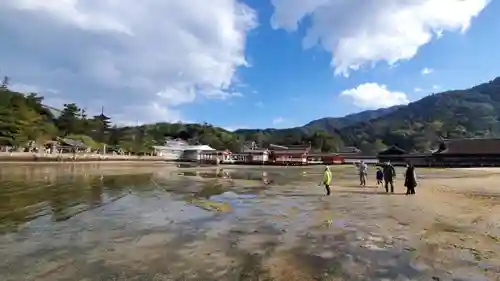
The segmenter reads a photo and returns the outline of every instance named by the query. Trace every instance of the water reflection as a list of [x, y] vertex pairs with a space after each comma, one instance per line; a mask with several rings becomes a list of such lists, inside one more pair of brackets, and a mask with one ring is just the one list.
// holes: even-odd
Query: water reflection
[[[370, 209], [377, 201], [334, 196], [325, 201], [322, 189], [317, 187], [317, 183], [322, 177], [322, 170], [294, 168], [287, 169], [267, 168], [183, 168], [163, 166], [142, 168], [132, 166], [124, 170], [100, 165], [70, 165], [62, 165], [5, 167], [0, 165], [0, 256], [5, 257], [0, 264], [0, 281], [34, 280], [39, 281], [72, 280], [265, 280], [270, 268], [276, 268], [277, 280], [324, 280], [311, 278], [332, 270], [332, 265], [356, 263], [354, 269], [367, 268], [374, 261], [380, 260], [379, 256], [363, 260], [352, 260], [352, 256], [369, 257], [374, 250], [362, 247], [366, 237], [379, 228], [371, 223], [384, 209]], [[406, 260], [398, 261], [388, 271], [397, 275], [400, 264], [408, 264]], [[397, 248], [386, 253], [383, 260], [393, 256], [403, 256]], [[353, 169], [353, 173], [338, 174], [338, 178], [347, 177], [357, 179]], [[353, 211], [364, 209], [373, 210], [366, 214]], [[333, 222], [324, 227], [325, 218]], [[338, 277], [334, 271], [330, 277]]]
[[[220, 168], [206, 169], [167, 169], [163, 166], [157, 167], [147, 167], [141, 170], [132, 166], [128, 169], [109, 172], [110, 167], [99, 164], [83, 164], [35, 165], [24, 164], [15, 166], [0, 166], [0, 234], [19, 230], [25, 223], [45, 216], [56, 222], [65, 221], [83, 212], [95, 209], [117, 201], [129, 195], [145, 198], [160, 197], [166, 194], [188, 204], [192, 204], [203, 209], [207, 209], [207, 205], [216, 207], [217, 196], [229, 191], [240, 194], [254, 194], [276, 186], [307, 180], [316, 180], [318, 175], [297, 169], [288, 171], [276, 169], [255, 168], [229, 169]], [[219, 206], [215, 209], [229, 209]], [[226, 200], [229, 205], [237, 201], [230, 202]]]
[[119, 199], [136, 189], [148, 189], [147, 183], [154, 177], [152, 173], [129, 175], [117, 175], [111, 176], [99, 175], [71, 174], [60, 176], [47, 174], [40, 179], [33, 178], [32, 172], [27, 176], [33, 180], [13, 179], [1, 181], [0, 204], [0, 234], [15, 230], [25, 222], [29, 221], [41, 216], [48, 215], [54, 221], [64, 221], [79, 213], [96, 208]]
[[249, 194], [265, 190], [270, 182], [279, 179], [282, 175], [278, 173], [247, 170], [236, 170], [216, 168], [206, 170], [170, 170], [159, 168], [151, 169], [143, 173], [128, 170], [128, 174], [107, 174], [100, 164], [78, 165], [70, 164], [68, 165], [52, 165], [44, 166], [22, 165], [14, 168], [10, 166], [0, 166], [0, 234], [16, 231], [26, 223], [43, 216], [49, 217], [53, 222], [59, 222], [67, 220], [83, 212], [104, 206], [130, 195], [146, 198], [168, 194], [178, 200], [190, 203], [194, 202], [193, 198], [214, 202], [211, 198], [232, 190], [238, 193]]

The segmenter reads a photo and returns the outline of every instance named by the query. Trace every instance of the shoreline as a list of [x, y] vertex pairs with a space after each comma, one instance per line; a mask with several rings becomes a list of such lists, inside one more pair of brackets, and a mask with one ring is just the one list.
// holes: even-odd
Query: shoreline
[[140, 162], [157, 163], [163, 162], [166, 163], [171, 162], [163, 157], [157, 156], [139, 156], [117, 155], [101, 155], [91, 154], [87, 155], [83, 154], [44, 154], [38, 153], [16, 152], [10, 153], [0, 152], [0, 163], [8, 164], [10, 163], [14, 164], [25, 163], [41, 163], [45, 164], [50, 163], [122, 163]]
[[120, 164], [126, 165], [133, 164], [164, 164], [168, 166], [173, 166], [174, 162], [163, 161], [157, 160], [132, 160], [134, 159], [128, 160], [100, 160], [68, 161], [31, 161], [27, 160], [23, 161], [14, 160], [10, 161], [3, 161], [0, 157], [0, 165], [8, 165], [12, 164], [19, 165], [56, 165], [79, 164], [115, 164], [113, 165]]

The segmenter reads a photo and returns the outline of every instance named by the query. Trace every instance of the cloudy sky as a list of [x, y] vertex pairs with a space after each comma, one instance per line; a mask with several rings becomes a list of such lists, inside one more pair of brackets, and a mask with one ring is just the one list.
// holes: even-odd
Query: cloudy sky
[[0, 5], [0, 75], [10, 75], [13, 89], [26, 92], [36, 91], [45, 96], [47, 104], [58, 107], [73, 101], [91, 112], [99, 112], [101, 107], [117, 123], [145, 123], [161, 121], [206, 122], [227, 128], [270, 127], [285, 127], [301, 125], [313, 119], [328, 116], [339, 116], [363, 110], [411, 102], [431, 93], [448, 89], [463, 88], [500, 76], [500, 1], [476, 0], [166, 0], [119, 0], [1, 0]]

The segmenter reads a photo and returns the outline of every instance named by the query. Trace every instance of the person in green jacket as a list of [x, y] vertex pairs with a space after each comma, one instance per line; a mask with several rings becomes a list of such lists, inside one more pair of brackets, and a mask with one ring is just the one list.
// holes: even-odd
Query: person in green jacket
[[330, 187], [332, 178], [332, 174], [328, 166], [326, 166], [323, 178], [323, 185], [325, 186], [327, 194], [325, 195], [329, 196], [331, 192]]

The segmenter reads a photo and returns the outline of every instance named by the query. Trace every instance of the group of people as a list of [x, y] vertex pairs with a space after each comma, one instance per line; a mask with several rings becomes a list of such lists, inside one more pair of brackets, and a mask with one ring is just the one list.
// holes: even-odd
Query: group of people
[[[381, 168], [377, 168], [376, 176], [377, 186], [382, 185], [384, 186], [387, 193], [389, 193], [389, 186], [390, 188], [390, 192], [394, 194], [394, 180], [396, 177], [396, 173], [395, 169], [391, 163], [389, 162], [381, 164]], [[415, 168], [411, 163], [408, 163], [406, 168], [404, 186], [407, 188], [406, 195], [414, 195], [417, 184], [417, 179], [416, 175]], [[361, 186], [366, 186], [367, 179], [368, 173], [368, 166], [364, 161], [360, 161], [360, 162], [356, 164], [359, 175], [360, 183]], [[328, 166], [326, 166], [324, 174], [323, 183], [326, 189], [326, 195], [330, 195], [331, 193], [330, 187], [332, 179], [332, 174]]]

